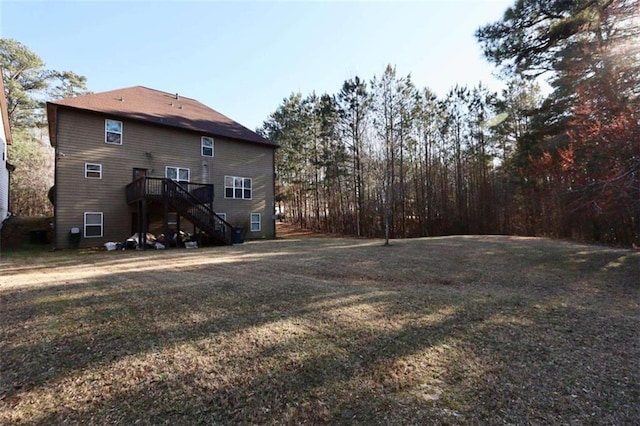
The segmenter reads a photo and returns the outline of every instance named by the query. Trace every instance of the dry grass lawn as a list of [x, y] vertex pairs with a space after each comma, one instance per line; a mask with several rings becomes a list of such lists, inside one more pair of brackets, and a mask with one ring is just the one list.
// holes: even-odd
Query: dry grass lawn
[[0, 424], [319, 424], [505, 424], [640, 424], [640, 299], [640, 253], [550, 240], [496, 236], [467, 236], [394, 241], [386, 248], [379, 241], [338, 238], [290, 238], [226, 247], [193, 250], [3, 254], [0, 271]]

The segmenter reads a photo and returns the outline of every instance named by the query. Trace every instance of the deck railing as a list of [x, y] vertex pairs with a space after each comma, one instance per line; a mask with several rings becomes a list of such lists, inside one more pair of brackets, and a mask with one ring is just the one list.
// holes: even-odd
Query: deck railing
[[[141, 176], [127, 185], [126, 190], [127, 203], [131, 203], [143, 200], [161, 200], [163, 195], [163, 185], [167, 178]], [[178, 184], [195, 197], [202, 204], [209, 204], [213, 202], [214, 198], [214, 188], [213, 184], [205, 184], [194, 182], [178, 182]]]

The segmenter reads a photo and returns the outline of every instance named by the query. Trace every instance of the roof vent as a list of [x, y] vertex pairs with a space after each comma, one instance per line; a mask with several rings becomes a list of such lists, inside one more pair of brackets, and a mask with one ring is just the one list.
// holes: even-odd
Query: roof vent
[[179, 95], [177, 92], [175, 95], [175, 99], [179, 99]]
[[119, 102], [124, 102], [124, 97], [121, 96], [119, 100], [121, 101]]
[[183, 109], [183, 106], [181, 105], [180, 104], [179, 109]]

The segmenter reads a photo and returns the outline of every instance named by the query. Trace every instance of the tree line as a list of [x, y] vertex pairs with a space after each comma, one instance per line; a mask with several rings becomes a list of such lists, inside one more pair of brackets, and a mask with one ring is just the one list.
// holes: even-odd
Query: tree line
[[16, 167], [11, 176], [10, 209], [12, 213], [25, 216], [52, 215], [54, 206], [47, 195], [54, 183], [54, 151], [49, 142], [45, 108], [46, 101], [65, 98], [89, 93], [86, 86], [86, 78], [71, 71], [59, 71], [46, 68], [43, 60], [26, 46], [18, 41], [7, 38], [0, 38], [0, 64], [7, 102], [8, 114], [13, 143], [8, 148], [8, 161]]
[[[640, 45], [639, 11], [634, 1], [620, 0], [549, 1], [517, 0], [501, 20], [478, 29], [476, 34], [486, 58], [501, 68], [506, 88], [495, 94], [481, 84], [474, 87], [455, 86], [441, 98], [428, 89], [416, 87], [410, 75], [400, 75], [390, 64], [379, 77], [346, 79], [337, 94], [290, 94], [258, 131], [281, 145], [277, 153], [277, 205], [291, 222], [311, 229], [359, 236], [397, 238], [457, 234], [510, 234], [564, 237], [624, 245], [639, 244], [640, 232], [640, 138], [639, 107]], [[541, 75], [551, 83], [552, 91], [545, 97], [536, 82]]]
[[[500, 69], [506, 89], [496, 94], [481, 84], [474, 87], [456, 86], [440, 98], [427, 87], [416, 87], [409, 74], [401, 76], [391, 64], [379, 76], [347, 79], [333, 94], [290, 94], [257, 131], [281, 145], [277, 153], [277, 205], [289, 220], [301, 226], [324, 231], [361, 236], [395, 238], [457, 234], [511, 234], [565, 237], [625, 245], [640, 244], [640, 11], [635, 0], [516, 0], [500, 20], [478, 29], [476, 35], [486, 58]], [[40, 57], [16, 40], [0, 38], [0, 59], [14, 143], [9, 149], [9, 161], [17, 166], [12, 178], [12, 211], [24, 215], [51, 214], [47, 192], [53, 183], [53, 153], [48, 143], [44, 101], [87, 93], [86, 78], [69, 71], [48, 70]], [[551, 84], [551, 93], [543, 94], [535, 81], [542, 77]]]

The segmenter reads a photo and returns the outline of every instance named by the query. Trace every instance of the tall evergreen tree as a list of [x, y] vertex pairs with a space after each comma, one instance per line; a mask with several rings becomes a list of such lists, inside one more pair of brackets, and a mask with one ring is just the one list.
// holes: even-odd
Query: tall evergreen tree
[[352, 176], [353, 182], [352, 186], [354, 205], [356, 235], [360, 236], [364, 235], [364, 188], [363, 169], [364, 141], [371, 109], [372, 100], [365, 81], [356, 76], [352, 79], [345, 81], [337, 97], [339, 117], [339, 127], [346, 145], [352, 151]]
[[50, 99], [62, 99], [84, 95], [90, 93], [86, 85], [87, 79], [85, 76], [79, 75], [71, 71], [50, 71], [47, 76], [49, 81], [47, 94]]
[[306, 202], [306, 166], [308, 159], [305, 154], [308, 148], [308, 120], [301, 93], [292, 93], [289, 97], [284, 99], [281, 105], [269, 117], [263, 124], [261, 132], [265, 137], [278, 143], [280, 147], [276, 153], [276, 199], [280, 202], [285, 202], [289, 210], [284, 213], [293, 218], [302, 225]]
[[0, 65], [2, 69], [2, 77], [4, 81], [8, 112], [10, 124], [13, 129], [25, 129], [35, 125], [44, 126], [43, 114], [36, 112], [42, 107], [41, 100], [43, 93], [48, 86], [49, 72], [45, 69], [43, 60], [23, 44], [13, 39], [0, 38]]
[[638, 119], [640, 87], [640, 9], [634, 0], [581, 0], [569, 2], [562, 0], [543, 2], [535, 0], [518, 0], [505, 14], [502, 20], [479, 29], [477, 35], [488, 58], [509, 72], [529, 77], [547, 73], [554, 90], [545, 101], [532, 124], [532, 131], [524, 137], [532, 153], [531, 173], [541, 172], [549, 207], [547, 218], [552, 210], [555, 220], [545, 224], [545, 231], [554, 234], [570, 230], [572, 235], [600, 240], [629, 243], [640, 238], [640, 141]]
[[375, 113], [373, 124], [382, 145], [378, 152], [381, 165], [379, 180], [381, 184], [380, 198], [382, 202], [382, 220], [385, 238], [385, 244], [389, 244], [389, 239], [395, 237], [395, 224], [397, 208], [398, 171], [397, 162], [399, 154], [401, 127], [401, 92], [400, 87], [404, 85], [405, 79], [397, 77], [395, 66], [388, 65], [381, 77], [372, 79], [371, 85], [374, 91], [374, 98], [373, 109]]
[[49, 215], [52, 208], [46, 194], [53, 184], [53, 170], [54, 166], [53, 151], [48, 142], [44, 104], [46, 100], [55, 99], [87, 93], [86, 78], [70, 71], [61, 72], [45, 69], [44, 61], [22, 43], [12, 39], [0, 38], [0, 63], [7, 101], [9, 119], [13, 134], [13, 143], [8, 150], [9, 160], [16, 166], [16, 170], [12, 175], [11, 198], [12, 211], [24, 215]]

